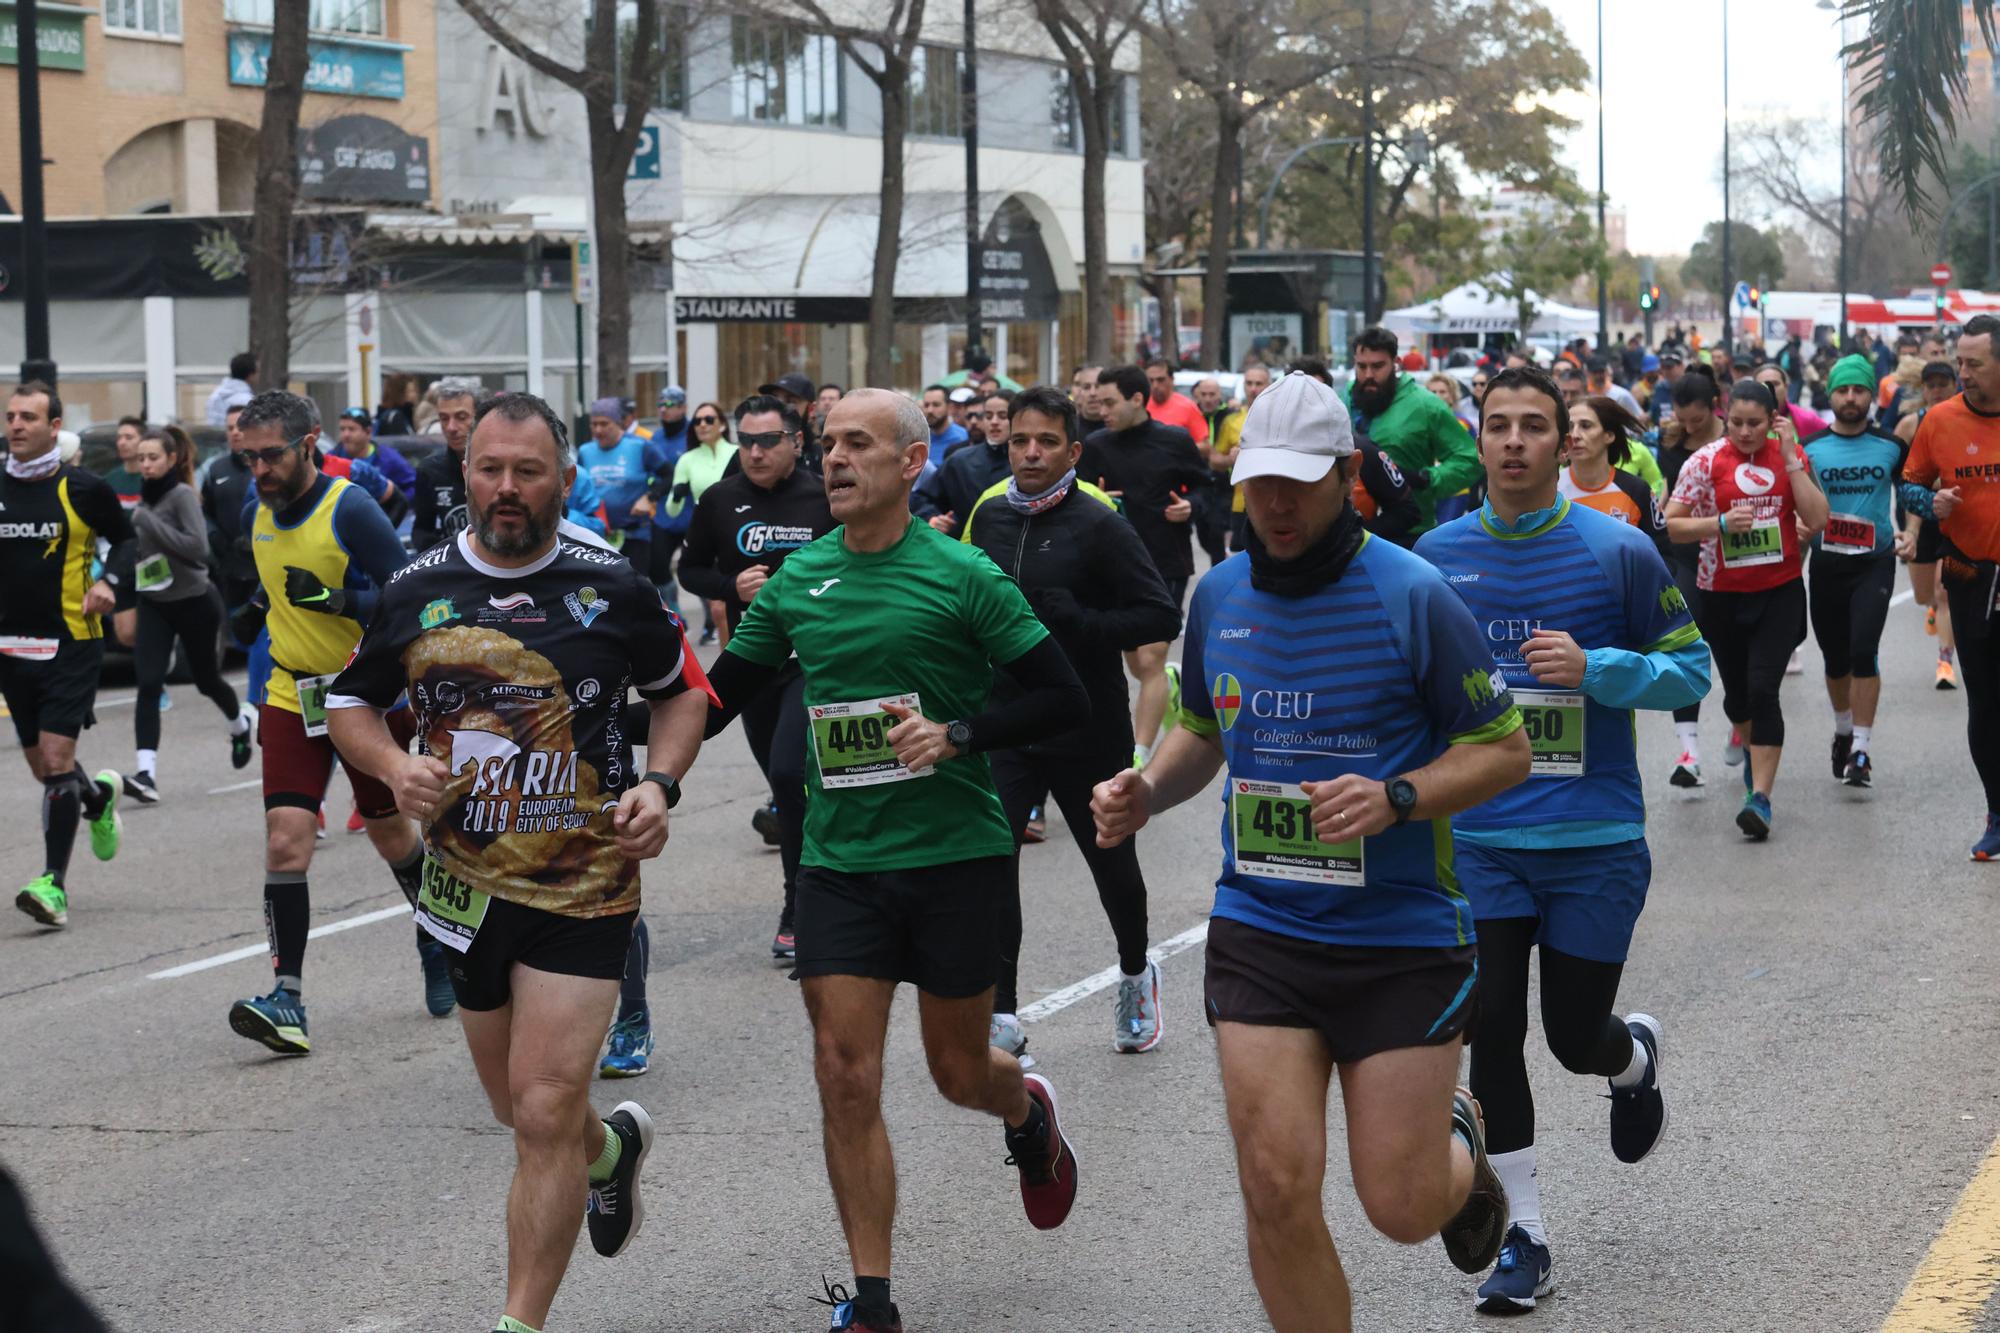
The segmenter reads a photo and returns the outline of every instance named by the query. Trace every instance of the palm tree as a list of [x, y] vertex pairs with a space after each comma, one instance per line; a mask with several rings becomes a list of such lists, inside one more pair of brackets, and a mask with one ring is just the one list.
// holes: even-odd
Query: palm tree
[[1860, 81], [1858, 107], [1863, 119], [1876, 124], [1883, 173], [1913, 222], [1932, 210], [1925, 177], [1943, 179], [1946, 175], [1945, 143], [1956, 136], [1956, 116], [1966, 92], [1966, 12], [1968, 8], [1989, 51], [2000, 47], [2000, 33], [1996, 33], [1996, 0], [1860, 0], [1843, 0], [1842, 18], [1863, 21], [1865, 33], [1842, 52]]

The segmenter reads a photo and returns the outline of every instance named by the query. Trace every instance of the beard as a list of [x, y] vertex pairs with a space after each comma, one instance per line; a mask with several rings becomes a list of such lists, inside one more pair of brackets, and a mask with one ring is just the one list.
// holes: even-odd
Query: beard
[[1869, 406], [1866, 402], [1859, 404], [1852, 404], [1844, 406], [1835, 406], [1834, 413], [1836, 420], [1847, 425], [1855, 425], [1863, 422], [1868, 418]]
[[1379, 416], [1391, 406], [1397, 391], [1397, 377], [1393, 376], [1383, 384], [1365, 384], [1357, 380], [1352, 387], [1352, 398], [1355, 407], [1369, 417]]
[[509, 507], [521, 509], [523, 516], [518, 535], [501, 533], [496, 528], [493, 513], [502, 506], [498, 503], [476, 514], [473, 524], [474, 533], [481, 545], [494, 554], [506, 558], [515, 558], [532, 553], [544, 545], [555, 530], [561, 515], [562, 498], [559, 494], [551, 503], [539, 511], [517, 502], [510, 502]]

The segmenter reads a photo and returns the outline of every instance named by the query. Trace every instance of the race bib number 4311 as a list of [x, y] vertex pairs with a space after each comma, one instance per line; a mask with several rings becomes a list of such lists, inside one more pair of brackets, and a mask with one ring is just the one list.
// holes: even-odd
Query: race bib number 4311
[[1364, 852], [1361, 838], [1334, 844], [1319, 842], [1313, 830], [1310, 800], [1298, 784], [1268, 782], [1231, 777], [1229, 784], [1231, 829], [1234, 843], [1236, 873], [1316, 884], [1359, 886], [1364, 883]]

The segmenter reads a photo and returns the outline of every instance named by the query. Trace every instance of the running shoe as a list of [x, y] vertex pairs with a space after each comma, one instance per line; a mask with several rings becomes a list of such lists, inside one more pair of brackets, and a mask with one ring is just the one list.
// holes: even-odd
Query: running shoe
[[812, 1297], [813, 1302], [833, 1307], [828, 1333], [903, 1333], [899, 1310], [892, 1302], [886, 1320], [880, 1315], [864, 1317], [855, 1299], [849, 1295], [844, 1285], [830, 1283], [822, 1278], [826, 1298]]
[[17, 895], [16, 906], [44, 926], [59, 929], [67, 924], [67, 904], [66, 891], [46, 872], [27, 884]]
[[1935, 682], [1935, 688], [1940, 691], [1956, 690], [1958, 687], [1955, 676], [1955, 670], [1952, 662], [1941, 658], [1937, 664]]
[[1736, 819], [1738, 828], [1752, 840], [1761, 842], [1768, 838], [1774, 820], [1769, 797], [1753, 790], [1747, 793]]
[[2000, 813], [1989, 812], [1985, 833], [1974, 845], [1970, 854], [1970, 860], [1981, 862], [2000, 860]]
[[1506, 1314], [1532, 1310], [1539, 1298], [1549, 1295], [1553, 1291], [1552, 1262], [1548, 1246], [1537, 1241], [1519, 1226], [1508, 1226], [1495, 1269], [1478, 1289], [1476, 1309], [1483, 1313]]
[[240, 1035], [259, 1042], [278, 1054], [303, 1055], [310, 1052], [306, 1012], [299, 993], [283, 988], [275, 988], [268, 996], [240, 1000], [231, 1007], [228, 1018], [231, 1028]]
[[1184, 715], [1182, 704], [1182, 675], [1180, 663], [1167, 662], [1164, 669], [1169, 688], [1161, 725], [1161, 733], [1180, 725]]
[[315, 835], [316, 841], [323, 841], [327, 838], [324, 804], [322, 803], [316, 814], [316, 828]]
[[654, 1140], [654, 1126], [647, 1112], [635, 1101], [620, 1103], [604, 1121], [607, 1133], [618, 1133], [622, 1142], [621, 1154], [609, 1180], [589, 1185], [586, 1218], [591, 1241], [597, 1253], [605, 1257], [617, 1257], [642, 1228], [644, 1211], [637, 1179]]
[[142, 771], [124, 776], [122, 780], [122, 790], [124, 795], [133, 799], [144, 805], [157, 804], [161, 798], [153, 775]]
[[246, 704], [240, 710], [240, 719], [244, 724], [242, 730], [231, 733], [231, 762], [234, 769], [240, 770], [249, 764], [253, 756], [254, 738], [255, 712]]
[[1040, 844], [1046, 842], [1046, 820], [1043, 806], [1037, 805], [1031, 809], [1023, 831], [1023, 842], [1030, 844]]
[[1495, 1263], [1506, 1227], [1508, 1209], [1504, 1188], [1487, 1155], [1485, 1147], [1483, 1120], [1478, 1103], [1467, 1089], [1459, 1088], [1454, 1091], [1452, 1118], [1454, 1129], [1463, 1131], [1473, 1150], [1473, 1182], [1466, 1201], [1458, 1213], [1441, 1229], [1440, 1237], [1454, 1266], [1467, 1274], [1479, 1274]]
[[773, 936], [770, 947], [773, 960], [791, 961], [796, 959], [797, 954], [795, 932], [793, 926], [781, 924]]
[[98, 772], [94, 780], [108, 791], [109, 796], [99, 815], [89, 821], [90, 839], [93, 853], [100, 861], [110, 861], [117, 855], [122, 837], [122, 819], [117, 808], [123, 785], [120, 775], [115, 771], [107, 769]]
[[1004, 1128], [1004, 1140], [1009, 1153], [1006, 1163], [1018, 1168], [1024, 1209], [1032, 1225], [1042, 1231], [1059, 1227], [1070, 1213], [1078, 1187], [1076, 1154], [1061, 1130], [1056, 1096], [1052, 1085], [1045, 1076], [1032, 1073], [1024, 1076], [1027, 1093], [1042, 1108], [1042, 1121], [1036, 1132]]
[[1795, 648], [1792, 652], [1785, 671], [1786, 676], [1796, 676], [1804, 674], [1800, 649]]
[[1853, 737], [1851, 733], [1835, 733], [1832, 740], [1831, 755], [1832, 772], [1836, 780], [1844, 779], [1847, 773], [1848, 762], [1853, 750]]
[[1745, 762], [1745, 749], [1739, 729], [1732, 725], [1725, 751], [1725, 765], [1733, 767]]
[[1937, 633], [1937, 612], [1935, 606], [1927, 608], [1925, 623], [1925, 633], [1929, 636], [1935, 637]]
[[1014, 1014], [994, 1014], [989, 1022], [989, 1044], [1018, 1059], [1024, 1057], [1027, 1041], [1023, 1026]]
[[1119, 977], [1115, 1009], [1114, 1049], [1120, 1053], [1142, 1053], [1156, 1049], [1164, 1035], [1160, 1001], [1160, 974], [1157, 962], [1149, 960], [1145, 971], [1137, 977]]
[[1670, 785], [1692, 792], [1698, 792], [1706, 786], [1699, 765], [1690, 752], [1683, 750], [1670, 777]]
[[698, 646], [713, 646], [717, 641], [717, 632], [714, 626], [706, 626], [698, 638]]
[[357, 806], [350, 811], [345, 826], [346, 832], [351, 835], [363, 832], [365, 828], [365, 822]]
[[1843, 781], [1850, 787], [1866, 789], [1872, 787], [1872, 761], [1867, 751], [1854, 751], [1843, 775]]
[[432, 1017], [445, 1017], [451, 1014], [456, 1006], [456, 997], [449, 973], [449, 957], [446, 946], [419, 925], [416, 929], [417, 946], [421, 961], [427, 1010]]
[[1614, 1154], [1621, 1162], [1632, 1164], [1641, 1161], [1657, 1146], [1667, 1125], [1666, 1106], [1658, 1087], [1659, 1057], [1662, 1029], [1658, 1020], [1647, 1014], [1633, 1013], [1628, 1016], [1626, 1025], [1635, 1043], [1643, 1047], [1648, 1057], [1648, 1067], [1640, 1083], [1630, 1088], [1610, 1087], [1610, 1138]]
[[655, 1040], [650, 1024], [649, 1012], [642, 1010], [615, 1023], [610, 1030], [608, 1045], [599, 1065], [599, 1076], [608, 1079], [638, 1077], [648, 1072], [650, 1056], [654, 1049]]
[[754, 809], [750, 821], [753, 829], [762, 839], [767, 847], [778, 847], [781, 843], [781, 828], [775, 803], [767, 803]]

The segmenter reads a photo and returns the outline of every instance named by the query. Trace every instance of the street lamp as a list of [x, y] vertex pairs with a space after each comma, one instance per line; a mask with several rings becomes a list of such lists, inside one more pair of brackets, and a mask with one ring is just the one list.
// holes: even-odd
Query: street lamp
[[1844, 353], [1848, 338], [1848, 290], [1849, 280], [1848, 261], [1848, 175], [1849, 171], [1848, 132], [1849, 106], [1848, 63], [1844, 52], [1846, 30], [1843, 5], [1836, 0], [1818, 0], [1817, 8], [1840, 15], [1843, 50], [1841, 60], [1840, 158], [1839, 248], [1838, 275], [1840, 309], [1839, 346]]
[[1603, 52], [1604, 46], [1603, 0], [1597, 0], [1596, 16], [1597, 26], [1596, 78], [1597, 84], [1598, 190], [1598, 217], [1600, 252], [1597, 269], [1598, 355], [1608, 355], [1609, 335], [1606, 278], [1609, 261], [1606, 225], [1604, 102]]
[[1722, 42], [1723, 188], [1724, 224], [1721, 242], [1722, 313], [1721, 338], [1724, 348], [1733, 354], [1731, 307], [1735, 286], [1733, 271], [1729, 110], [1729, 0], [1722, 0]]

